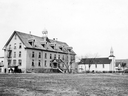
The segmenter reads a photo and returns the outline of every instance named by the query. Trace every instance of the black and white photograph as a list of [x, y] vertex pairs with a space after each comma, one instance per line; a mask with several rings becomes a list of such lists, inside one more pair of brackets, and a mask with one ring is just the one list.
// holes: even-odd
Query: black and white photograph
[[0, 64], [0, 96], [128, 96], [128, 0], [0, 0]]

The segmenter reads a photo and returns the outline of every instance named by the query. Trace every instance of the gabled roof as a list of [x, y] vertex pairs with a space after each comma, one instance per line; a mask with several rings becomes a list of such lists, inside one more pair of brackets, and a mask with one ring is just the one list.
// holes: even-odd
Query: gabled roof
[[[28, 48], [32, 48], [40, 50], [54, 51], [57, 52], [55, 51], [59, 52], [68, 53], [67, 47], [68, 48], [69, 47], [65, 42], [57, 41], [47, 38], [49, 37], [41, 37], [29, 34], [23, 33], [24, 32], [14, 31], [12, 35], [7, 42], [4, 47], [5, 48], [9, 43], [13, 36], [16, 34], [20, 39], [27, 49]], [[59, 47], [58, 47], [55, 49], [54, 49], [49, 45], [52, 43], [56, 43], [57, 47], [58, 46], [63, 46], [63, 50], [60, 50]], [[36, 46], [31, 46], [29, 42], [27, 41], [33, 39], [35, 40], [34, 45]], [[44, 48], [41, 44], [45, 43], [44, 42], [44, 39], [46, 38], [47, 44], [47, 48]], [[75, 53], [72, 49], [70, 53], [71, 54], [75, 54]]]
[[53, 63], [64, 63], [63, 60], [59, 59], [54, 59], [49, 62]]
[[78, 63], [81, 64], [110, 64], [112, 60], [108, 58], [85, 58], [81, 59], [82, 60]]

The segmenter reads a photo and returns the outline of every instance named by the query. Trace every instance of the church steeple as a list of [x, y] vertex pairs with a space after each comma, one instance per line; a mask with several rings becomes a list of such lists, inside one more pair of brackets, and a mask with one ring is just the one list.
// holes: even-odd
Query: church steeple
[[108, 57], [115, 57], [114, 54], [113, 48], [111, 46], [110, 52], [110, 56]]

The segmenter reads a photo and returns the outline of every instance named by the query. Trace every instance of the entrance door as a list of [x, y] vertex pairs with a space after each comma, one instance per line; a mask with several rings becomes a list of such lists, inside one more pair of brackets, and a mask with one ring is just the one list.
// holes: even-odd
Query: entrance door
[[57, 68], [58, 67], [56, 62], [54, 63], [53, 64], [53, 68]]

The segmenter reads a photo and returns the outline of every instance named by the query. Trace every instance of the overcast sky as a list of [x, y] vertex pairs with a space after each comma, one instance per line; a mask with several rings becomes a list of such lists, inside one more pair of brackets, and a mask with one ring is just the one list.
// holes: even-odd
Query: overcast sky
[[29, 33], [30, 30], [32, 34], [39, 36], [42, 36], [42, 32], [45, 27], [48, 31], [48, 36], [50, 39], [54, 38], [58, 38], [59, 42], [60, 41], [66, 42], [70, 47], [71, 45], [78, 56], [93, 56], [97, 54], [97, 56], [101, 57], [105, 57], [109, 56], [111, 47], [113, 48], [115, 57], [118, 58], [128, 58], [128, 0], [0, 0], [0, 33], [1, 31], [0, 40], [0, 56], [4, 56], [4, 53], [2, 49], [5, 44], [11, 35], [14, 31], [15, 30], [27, 33]]

